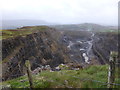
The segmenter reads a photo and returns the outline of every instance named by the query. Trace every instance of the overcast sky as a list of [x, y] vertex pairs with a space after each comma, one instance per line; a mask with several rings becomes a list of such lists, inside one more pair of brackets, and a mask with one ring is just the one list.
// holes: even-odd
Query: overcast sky
[[77, 23], [84, 23], [88, 22], [108, 25], [117, 25], [118, 21], [118, 1], [120, 0], [1, 0], [0, 3], [2, 7], [0, 8], [2, 11], [2, 19], [26, 19], [39, 20], [43, 20], [48, 22], [52, 22], [64, 24]]

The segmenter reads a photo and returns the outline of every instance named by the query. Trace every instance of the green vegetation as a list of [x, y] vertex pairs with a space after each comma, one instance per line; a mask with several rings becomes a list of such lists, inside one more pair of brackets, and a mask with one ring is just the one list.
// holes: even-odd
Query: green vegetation
[[[108, 69], [108, 65], [104, 65], [102, 66], [90, 66], [84, 69], [79, 70], [75, 71], [77, 70], [64, 70], [52, 72], [48, 71], [43, 71], [43, 72], [36, 75], [33, 75], [34, 85], [35, 88], [106, 88], [107, 86], [107, 84], [104, 84], [107, 83]], [[24, 88], [29, 87], [29, 83], [27, 77], [28, 76], [24, 76], [11, 80], [3, 82], [3, 86], [7, 86], [8, 85], [13, 88]], [[120, 83], [120, 79], [117, 78], [117, 72], [116, 75], [116, 82], [114, 83]], [[118, 86], [114, 86], [114, 88], [118, 88]], [[104, 83], [102, 83], [103, 81]]]
[[94, 32], [99, 33], [97, 32], [106, 33], [113, 33], [117, 34], [120, 33], [118, 30], [106, 29], [108, 30], [103, 30], [91, 31]]
[[32, 26], [34, 27], [30, 26], [29, 27], [25, 27], [17, 29], [13, 29], [12, 31], [12, 29], [8, 30], [1, 30], [2, 34], [1, 36], [0, 34], [0, 39], [12, 38], [13, 37], [20, 36], [24, 36], [28, 34], [34, 33], [40, 31], [44, 31], [48, 29], [48, 27], [46, 26]]
[[117, 26], [105, 26], [92, 23], [85, 23], [81, 24], [74, 24], [60, 25], [55, 25], [50, 27], [53, 27], [59, 30], [68, 30], [79, 31], [80, 30], [84, 31], [89, 30], [87, 31], [91, 30], [89, 31], [102, 32], [114, 32], [118, 31], [117, 28]]

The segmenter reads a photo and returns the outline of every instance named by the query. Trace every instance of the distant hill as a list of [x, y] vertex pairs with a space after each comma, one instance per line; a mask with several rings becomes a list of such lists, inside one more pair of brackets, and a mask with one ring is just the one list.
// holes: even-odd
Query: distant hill
[[54, 25], [50, 26], [53, 27], [59, 30], [72, 30], [83, 31], [87, 31], [85, 30], [90, 31], [92, 31], [90, 30], [95, 31], [99, 31], [104, 30], [102, 31], [109, 30], [117, 30], [117, 26], [104, 26], [96, 24], [88, 23], [85, 23], [81, 24], [75, 24], [61, 25]]
[[2, 26], [1, 25], [0, 28], [2, 27], [3, 30], [4, 29], [14, 29], [19, 28], [25, 26], [37, 26], [46, 25], [59, 30], [69, 30], [84, 31], [92, 31], [90, 30], [94, 31], [98, 31], [113, 30], [117, 30], [117, 26], [104, 26], [96, 24], [90, 23], [76, 24], [65, 24], [61, 25], [57, 24], [57, 26], [55, 23], [51, 23], [41, 20], [2, 20]]
[[[53, 23], [49, 23], [45, 21], [39, 20], [2, 20], [2, 29], [13, 29], [25, 26], [36, 26], [45, 25], [49, 25]], [[1, 27], [1, 26], [0, 25], [0, 27]]]

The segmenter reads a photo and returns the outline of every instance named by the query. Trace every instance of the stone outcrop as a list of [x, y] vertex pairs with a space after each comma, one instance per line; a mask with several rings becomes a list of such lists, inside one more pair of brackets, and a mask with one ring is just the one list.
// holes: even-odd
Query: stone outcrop
[[48, 30], [43, 31], [35, 32], [31, 34], [29, 34], [25, 36], [18, 36], [13, 38], [5, 39], [2, 40], [2, 69], [3, 73], [2, 78], [3, 80], [7, 80], [24, 75], [25, 73], [24, 65], [26, 60], [30, 60], [31, 65], [31, 69], [33, 70], [41, 65], [50, 65], [51, 69], [53, 67], [55, 67], [62, 63], [66, 63], [69, 62], [69, 57], [67, 56], [65, 47], [60, 46], [58, 43], [57, 39], [58, 37], [54, 36], [56, 37], [52, 36], [55, 35], [52, 33], [59, 33], [50, 27]]
[[110, 53], [111, 51], [115, 51], [118, 52], [118, 43], [119, 45], [118, 38], [118, 34], [116, 33], [108, 32], [104, 33], [106, 32], [102, 33], [96, 33], [95, 36], [93, 46], [92, 48], [95, 55], [97, 56], [100, 63], [103, 64], [109, 63], [109, 59]]

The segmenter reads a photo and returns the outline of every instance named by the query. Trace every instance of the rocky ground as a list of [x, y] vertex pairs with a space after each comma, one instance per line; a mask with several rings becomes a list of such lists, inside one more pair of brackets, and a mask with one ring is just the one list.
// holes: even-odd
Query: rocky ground
[[[2, 79], [5, 80], [6, 80], [21, 76], [22, 74], [23, 76], [25, 72], [24, 69], [24, 65], [26, 60], [29, 60], [31, 64], [31, 69], [33, 70], [35, 69], [41, 65], [50, 65], [50, 67], [54, 67], [57, 66], [62, 63], [70, 62], [70, 60], [67, 54], [66, 55], [66, 51], [65, 47], [60, 46], [57, 42], [57, 38], [51, 35], [56, 32], [55, 30], [47, 27], [47, 30], [40, 30], [37, 32], [33, 32], [33, 33], [22, 36], [19, 36], [5, 39], [2, 40], [2, 54], [3, 58], [2, 63]], [[39, 29], [38, 27], [37, 29]]]
[[[23, 35], [16, 33], [12, 32], [12, 34], [5, 33], [5, 30], [3, 34], [4, 39], [2, 41], [3, 45], [2, 50], [3, 55], [2, 64], [2, 71], [3, 76], [2, 78], [3, 80], [7, 80], [21, 76], [25, 74], [25, 72], [24, 65], [26, 60], [29, 60], [31, 64], [31, 68], [33, 72], [34, 73], [42, 71], [40, 70], [44, 70], [48, 69], [52, 71], [61, 70], [61, 68], [57, 66], [61, 65], [60, 64], [64, 65], [64, 67], [75, 70], [78, 69], [82, 69], [87, 66], [92, 65], [102, 64], [107, 64], [109, 59], [110, 51], [117, 51], [118, 44], [117, 41], [118, 41], [117, 36], [119, 36], [115, 33], [111, 33], [84, 31], [58, 31], [52, 28], [46, 27], [41, 27], [43, 28], [37, 27], [24, 27], [20, 29], [17, 31], [23, 34]], [[29, 32], [29, 33], [25, 30], [32, 30], [35, 32]], [[23, 28], [25, 31], [22, 32]], [[11, 32], [9, 29], [9, 33]]]
[[95, 36], [93, 46], [92, 48], [94, 53], [97, 57], [97, 58], [100, 63], [100, 64], [104, 64], [109, 63], [110, 52], [113, 51], [114, 51], [118, 52], [119, 48], [118, 47], [120, 43], [119, 44], [118, 36], [119, 34], [115, 32], [97, 32], [99, 33], [95, 33]]
[[118, 49], [118, 34], [113, 32], [102, 32], [86, 31], [62, 31], [62, 34], [61, 43], [67, 47], [68, 51], [68, 53], [71, 59], [74, 61], [78, 63], [81, 63], [81, 65], [92, 64], [103, 64], [101, 65], [109, 63], [108, 60], [109, 60], [109, 56], [111, 51], [116, 51], [117, 53]]

